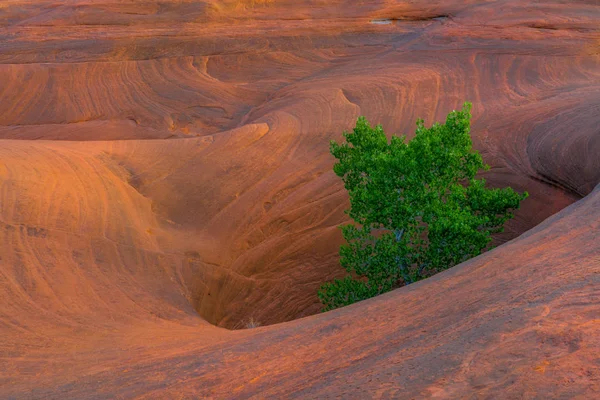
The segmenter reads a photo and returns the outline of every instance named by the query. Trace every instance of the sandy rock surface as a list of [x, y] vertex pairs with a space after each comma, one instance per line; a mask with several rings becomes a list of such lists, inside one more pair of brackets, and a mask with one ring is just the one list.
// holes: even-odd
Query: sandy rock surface
[[[0, 5], [0, 398], [193, 398], [197, 397], [494, 398], [592, 398], [600, 392], [600, 189], [593, 190], [600, 181], [600, 4], [596, 1], [439, 1], [343, 0], [163, 1], [4, 0]], [[316, 290], [322, 282], [344, 274], [336, 256], [342, 240], [338, 225], [346, 221], [347, 194], [333, 172], [327, 145], [363, 115], [389, 132], [413, 135], [416, 118], [437, 122], [466, 100], [473, 102], [473, 142], [492, 169], [484, 175], [492, 186], [511, 186], [530, 195], [497, 243], [511, 242], [428, 280], [340, 310], [320, 315]], [[251, 319], [264, 326], [242, 330]]]

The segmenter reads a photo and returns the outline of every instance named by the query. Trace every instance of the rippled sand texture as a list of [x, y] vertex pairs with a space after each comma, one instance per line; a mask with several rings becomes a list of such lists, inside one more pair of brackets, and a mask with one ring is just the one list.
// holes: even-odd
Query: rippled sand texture
[[[593, 189], [600, 181], [600, 4], [596, 1], [290, 1], [83, 1], [5, 0], [0, 3], [0, 367], [0, 398], [232, 397], [379, 397], [452, 398], [497, 396], [535, 398], [566, 397], [592, 398], [600, 389], [600, 325], [597, 321], [600, 283], [600, 192]], [[493, 169], [484, 175], [493, 186], [510, 185], [531, 195], [498, 241], [499, 245], [534, 227], [514, 241], [429, 280], [341, 310], [271, 326], [241, 331], [251, 319], [269, 325], [315, 314], [319, 309], [316, 291], [321, 282], [343, 274], [337, 256], [348, 198], [334, 173], [327, 143], [352, 127], [359, 114], [383, 125], [387, 132], [412, 134], [416, 118], [437, 122], [466, 99], [474, 103], [473, 141]]]

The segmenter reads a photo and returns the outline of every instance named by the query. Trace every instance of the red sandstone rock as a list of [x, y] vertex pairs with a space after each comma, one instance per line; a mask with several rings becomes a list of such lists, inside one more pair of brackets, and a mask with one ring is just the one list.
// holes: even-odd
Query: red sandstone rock
[[[345, 397], [460, 398], [464, 397], [593, 398], [598, 391], [600, 351], [597, 317], [600, 192], [589, 194], [600, 180], [600, 8], [595, 2], [356, 1], [148, 1], [64, 2], [9, 0], [0, 4], [0, 343], [0, 397], [34, 398], [157, 397]], [[504, 242], [535, 226], [534, 230], [484, 255], [426, 281], [341, 310], [250, 330], [231, 331], [213, 326], [241, 329], [252, 318], [265, 326], [314, 314], [319, 310], [316, 291], [321, 282], [343, 273], [336, 260], [347, 197], [333, 172], [327, 142], [352, 127], [358, 114], [383, 124], [386, 131], [412, 134], [416, 118], [437, 121], [468, 99], [474, 103], [473, 142], [493, 168], [485, 176], [492, 185], [528, 190], [531, 195], [498, 241]], [[577, 200], [573, 205], [539, 226], [535, 225]]]

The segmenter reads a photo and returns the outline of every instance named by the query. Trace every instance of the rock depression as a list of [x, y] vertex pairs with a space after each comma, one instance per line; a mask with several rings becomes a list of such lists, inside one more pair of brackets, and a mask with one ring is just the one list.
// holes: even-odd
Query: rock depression
[[[64, 2], [9, 0], [0, 4], [0, 359], [0, 398], [246, 397], [251, 396], [441, 398], [507, 396], [588, 398], [600, 389], [598, 302], [600, 261], [600, 193], [593, 188], [600, 182], [600, 8], [598, 2], [448, 1], [198, 1]], [[383, 125], [387, 132], [412, 134], [417, 117], [431, 125], [466, 100], [474, 102], [473, 141], [492, 168], [485, 177], [493, 187], [510, 185], [531, 194], [498, 241], [503, 246], [428, 280], [341, 310], [318, 315], [317, 287], [324, 281], [343, 274], [337, 258], [347, 197], [333, 172], [327, 143], [352, 127], [359, 114]], [[238, 331], [251, 319], [270, 326]]]

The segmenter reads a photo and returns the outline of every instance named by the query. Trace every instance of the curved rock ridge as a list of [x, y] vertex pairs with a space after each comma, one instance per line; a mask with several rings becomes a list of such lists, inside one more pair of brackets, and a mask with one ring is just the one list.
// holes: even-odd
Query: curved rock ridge
[[[219, 397], [282, 396], [297, 398], [341, 396], [360, 397], [426, 397], [437, 398], [497, 395], [543, 397], [587, 397], [598, 392], [599, 328], [596, 318], [600, 267], [599, 234], [600, 186], [591, 194], [515, 240], [425, 281], [343, 309], [282, 324], [248, 330], [228, 331], [204, 323], [182, 299], [181, 278], [189, 271], [169, 269], [168, 255], [153, 254], [150, 242], [134, 250], [110, 240], [110, 223], [90, 255], [71, 238], [62, 239], [71, 248], [81, 248], [71, 264], [59, 266], [40, 258], [45, 268], [14, 276], [21, 290], [2, 294], [5, 341], [0, 349], [6, 362], [0, 387], [2, 397], [47, 398], [150, 397]], [[22, 246], [44, 248], [42, 243], [62, 234], [26, 225], [15, 227], [3, 226], [12, 240]], [[123, 264], [106, 268], [101, 260], [128, 253], [131, 260], [142, 259], [145, 265], [141, 272]], [[121, 201], [139, 202], [139, 196], [124, 188]], [[96, 257], [95, 266], [87, 261], [85, 269], [72, 264], [88, 256]], [[139, 220], [150, 224], [140, 203]]]
[[[457, 398], [494, 396], [544, 398], [589, 398], [599, 391], [597, 302], [599, 259], [600, 156], [600, 6], [593, 1], [364, 1], [177, 0], [85, 1], [6, 0], [0, 4], [0, 332], [0, 398], [355, 397]], [[334, 312], [320, 314], [316, 290], [322, 282], [344, 274], [336, 255], [342, 240], [338, 226], [346, 220], [347, 195], [334, 173], [327, 145], [363, 115], [389, 132], [413, 134], [416, 118], [437, 122], [467, 99], [474, 103], [473, 141], [492, 168], [484, 176], [492, 186], [510, 186], [531, 194], [497, 240], [498, 248], [428, 280]], [[252, 320], [268, 327], [245, 329]]]

